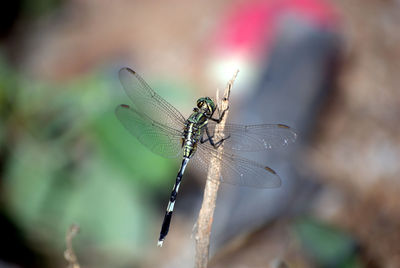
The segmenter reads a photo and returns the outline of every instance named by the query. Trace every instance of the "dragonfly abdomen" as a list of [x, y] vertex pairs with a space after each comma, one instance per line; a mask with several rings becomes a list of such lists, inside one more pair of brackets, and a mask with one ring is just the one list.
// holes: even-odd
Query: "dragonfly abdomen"
[[189, 158], [184, 158], [182, 162], [181, 167], [177, 175], [176, 181], [172, 191], [171, 194], [164, 219], [160, 233], [160, 236], [158, 242], [158, 246], [162, 246], [164, 240], [168, 233], [171, 220], [174, 207], [177, 195], [184, 172], [189, 160]]

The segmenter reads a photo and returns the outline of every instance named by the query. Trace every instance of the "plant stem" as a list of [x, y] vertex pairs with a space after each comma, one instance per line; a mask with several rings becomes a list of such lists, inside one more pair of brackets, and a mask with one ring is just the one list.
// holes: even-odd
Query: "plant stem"
[[[205, 187], [202, 205], [199, 214], [197, 224], [197, 232], [195, 236], [196, 244], [195, 264], [195, 268], [206, 268], [208, 263], [210, 238], [213, 216], [216, 204], [217, 193], [220, 185], [220, 163], [214, 158], [212, 157], [210, 166], [208, 170], [207, 179]], [[230, 92], [237, 75], [239, 71], [237, 70], [230, 81], [227, 83], [222, 100], [218, 105], [220, 112], [228, 109]], [[227, 116], [229, 111], [228, 110], [227, 110], [221, 122], [218, 125], [218, 133], [215, 129], [215, 136], [216, 140], [223, 138], [223, 132]], [[216, 150], [221, 154], [223, 150], [223, 144]], [[219, 99], [218, 92], [217, 90], [217, 102]]]
[[79, 226], [75, 224], [72, 224], [69, 228], [66, 235], [66, 249], [64, 253], [64, 256], [68, 263], [68, 268], [80, 268], [77, 258], [73, 249], [72, 242], [72, 240], [74, 237], [79, 231]]

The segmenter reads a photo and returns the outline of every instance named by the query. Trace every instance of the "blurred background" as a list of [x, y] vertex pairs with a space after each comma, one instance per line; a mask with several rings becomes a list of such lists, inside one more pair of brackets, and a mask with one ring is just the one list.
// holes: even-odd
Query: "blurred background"
[[400, 173], [400, 77], [397, 73], [400, 66], [399, 1], [251, 0], [182, 1], [72, 0], [16, 0], [1, 8], [0, 41], [0, 244], [0, 267], [67, 267], [64, 256], [66, 231], [72, 223], [80, 225], [80, 232], [73, 242], [81, 267], [193, 267], [194, 246], [193, 229], [201, 203], [205, 174], [189, 168], [181, 187], [169, 234], [162, 249], [155, 246], [179, 162], [154, 155], [125, 130], [114, 115], [114, 108], [121, 103], [131, 104], [117, 78], [118, 69], [127, 65], [135, 70], [162, 96], [187, 116], [200, 96], [214, 96], [217, 88], [223, 89], [236, 69], [240, 69], [231, 97], [231, 110], [228, 121], [239, 123], [284, 123], [298, 130], [299, 138], [296, 144], [281, 150], [245, 156], [269, 165], [281, 175], [281, 188], [263, 190], [221, 185], [212, 233], [210, 267], [400, 267], [400, 201], [398, 177]]

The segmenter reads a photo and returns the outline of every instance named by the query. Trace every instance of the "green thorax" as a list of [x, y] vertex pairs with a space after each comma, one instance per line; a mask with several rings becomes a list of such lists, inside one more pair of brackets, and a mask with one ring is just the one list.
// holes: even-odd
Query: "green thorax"
[[183, 156], [186, 158], [191, 158], [196, 151], [198, 142], [203, 134], [204, 127], [206, 127], [209, 119], [215, 111], [216, 107], [212, 100], [208, 97], [204, 97], [197, 100], [197, 107], [193, 109], [193, 112], [186, 121], [184, 129], [183, 137], [182, 141], [183, 151]]
[[198, 127], [199, 127], [206, 124], [208, 121], [207, 117], [201, 112], [197, 111], [195, 112], [193, 112], [187, 120], [189, 124], [190, 123], [191, 123]]

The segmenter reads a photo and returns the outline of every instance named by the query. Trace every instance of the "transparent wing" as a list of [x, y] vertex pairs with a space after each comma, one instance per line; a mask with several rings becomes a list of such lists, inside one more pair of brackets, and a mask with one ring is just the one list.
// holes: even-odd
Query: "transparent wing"
[[174, 158], [180, 155], [182, 134], [179, 130], [171, 128], [165, 125], [159, 123], [150, 118], [146, 115], [124, 104], [117, 106], [115, 113], [117, 117], [128, 131], [132, 134], [145, 146], [153, 152], [164, 157], [170, 158]]
[[258, 163], [224, 151], [221, 156], [218, 153], [209, 143], [199, 144], [197, 151], [194, 156], [196, 162], [204, 166], [209, 167], [211, 158], [214, 156], [221, 166], [221, 175], [220, 180], [226, 183], [251, 187], [262, 188], [273, 188], [278, 187], [282, 184], [280, 178], [276, 173], [276, 172], [267, 166]]
[[[226, 124], [223, 132], [225, 138], [230, 137], [223, 142], [224, 149], [238, 151], [261, 151], [288, 145], [290, 143], [295, 142], [297, 135], [294, 129], [282, 124], [271, 124], [249, 125]], [[209, 120], [208, 126], [211, 136], [221, 131], [221, 127], [216, 122]]]
[[122, 68], [119, 72], [119, 77], [125, 91], [133, 103], [133, 108], [143, 114], [144, 114], [152, 120], [163, 124], [171, 128], [179, 129], [183, 126], [185, 119], [179, 111], [166, 101], [153, 90], [151, 88], [137, 73], [129, 68]]

